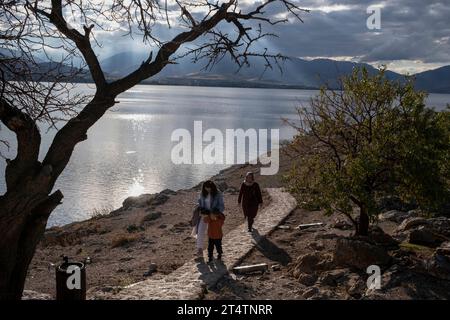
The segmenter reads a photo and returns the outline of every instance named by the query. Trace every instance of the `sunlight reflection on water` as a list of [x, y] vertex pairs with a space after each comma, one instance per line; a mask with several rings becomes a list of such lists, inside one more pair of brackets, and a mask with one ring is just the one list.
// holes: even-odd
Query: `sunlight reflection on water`
[[[309, 100], [317, 91], [299, 90], [185, 87], [149, 86], [137, 86], [134, 90], [123, 94], [118, 98], [120, 102], [89, 130], [87, 140], [77, 145], [68, 166], [58, 180], [56, 186], [65, 196], [62, 204], [54, 211], [49, 220], [49, 226], [64, 224], [89, 218], [94, 209], [111, 208], [119, 208], [126, 197], [158, 192], [164, 189], [182, 189], [189, 188], [228, 166], [226, 165], [174, 165], [171, 161], [171, 150], [174, 145], [171, 141], [172, 131], [179, 128], [186, 128], [192, 132], [194, 121], [201, 120], [205, 129], [216, 128], [220, 130], [241, 128], [270, 129], [280, 129], [281, 140], [291, 138], [294, 131], [281, 122], [281, 117], [297, 119], [295, 108], [302, 103], [307, 104]], [[40, 160], [44, 156], [54, 136], [54, 132], [45, 133], [42, 129], [43, 135]], [[448, 95], [431, 95], [428, 102], [440, 106], [450, 100]], [[5, 192], [4, 175], [4, 161], [0, 161], [0, 193]], [[15, 142], [13, 135], [2, 128], [0, 134]], [[14, 144], [12, 144], [10, 154], [14, 153]]]

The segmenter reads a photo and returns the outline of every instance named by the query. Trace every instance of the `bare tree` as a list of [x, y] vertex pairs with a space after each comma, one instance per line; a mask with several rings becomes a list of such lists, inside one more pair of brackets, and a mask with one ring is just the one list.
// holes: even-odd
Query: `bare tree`
[[[49, 215], [61, 202], [63, 195], [60, 190], [52, 192], [55, 182], [66, 166], [76, 145], [87, 138], [86, 132], [114, 105], [117, 96], [141, 82], [157, 74], [168, 64], [176, 63], [177, 58], [190, 55], [194, 61], [206, 58], [206, 66], [211, 67], [226, 56], [230, 56], [239, 68], [249, 64], [251, 58], [263, 58], [268, 69], [279, 65], [286, 57], [257, 46], [258, 40], [276, 35], [264, 31], [263, 27], [287, 22], [291, 19], [299, 19], [303, 10], [292, 0], [265, 0], [254, 2], [231, 0], [222, 1], [198, 0], [113, 0], [107, 1], [85, 0], [6, 0], [0, 3], [0, 44], [11, 54], [0, 53], [0, 117], [1, 123], [15, 134], [17, 141], [17, 153], [15, 158], [7, 161], [5, 176], [7, 191], [0, 198], [0, 231], [2, 238], [0, 245], [0, 299], [20, 299], [24, 286], [27, 270], [37, 245], [44, 232]], [[135, 70], [122, 78], [109, 82], [103, 71], [95, 51], [100, 45], [102, 34], [119, 30], [132, 38], [141, 37], [149, 49], [148, 58]], [[95, 86], [95, 93], [91, 96], [71, 96], [71, 88], [77, 72], [83, 73], [87, 68]], [[38, 126], [39, 122], [46, 122], [51, 126], [62, 123], [42, 161], [38, 159], [41, 140], [41, 135]], [[57, 50], [62, 57], [55, 65], [51, 77], [48, 72], [39, 77], [38, 54]], [[180, 32], [170, 40], [159, 39], [157, 30], [162, 27]], [[73, 67], [69, 73], [62, 71], [62, 65]], [[275, 14], [267, 15], [266, 10], [275, 10]], [[86, 69], [76, 61], [84, 61]]]

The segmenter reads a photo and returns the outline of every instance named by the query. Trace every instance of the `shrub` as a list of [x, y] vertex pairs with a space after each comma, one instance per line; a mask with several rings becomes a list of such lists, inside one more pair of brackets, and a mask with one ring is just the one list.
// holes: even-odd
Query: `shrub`
[[[449, 201], [450, 120], [449, 111], [437, 112], [425, 106], [426, 93], [414, 90], [413, 82], [409, 79], [403, 82], [394, 82], [387, 80], [383, 68], [376, 75], [369, 75], [366, 69], [355, 69], [353, 73], [342, 80], [342, 91], [322, 89], [319, 94], [311, 100], [310, 106], [299, 108], [300, 124], [295, 126], [298, 132], [291, 145], [297, 152], [297, 159], [286, 179], [289, 189], [308, 207], [319, 207], [328, 213], [339, 212], [347, 216], [355, 224], [356, 234], [367, 235], [370, 220], [379, 214], [377, 199], [384, 196], [397, 196], [403, 201], [417, 203], [421, 209], [436, 211]], [[352, 216], [354, 206], [359, 208], [359, 221]]]

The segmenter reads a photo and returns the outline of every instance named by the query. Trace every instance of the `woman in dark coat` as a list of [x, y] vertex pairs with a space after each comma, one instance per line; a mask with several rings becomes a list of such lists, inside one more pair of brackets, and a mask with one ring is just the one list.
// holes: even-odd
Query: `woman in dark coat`
[[247, 220], [248, 224], [248, 231], [252, 233], [252, 228], [254, 220], [257, 214], [259, 206], [263, 203], [261, 192], [259, 184], [254, 181], [254, 175], [252, 172], [248, 172], [244, 181], [241, 186], [239, 195], [238, 199], [238, 203], [242, 205], [244, 215]]

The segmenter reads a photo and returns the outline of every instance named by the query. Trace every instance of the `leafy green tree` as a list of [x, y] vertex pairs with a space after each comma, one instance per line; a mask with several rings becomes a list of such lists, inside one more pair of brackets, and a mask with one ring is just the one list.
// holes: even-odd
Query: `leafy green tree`
[[[285, 178], [290, 189], [304, 206], [323, 209], [327, 213], [339, 212], [347, 216], [354, 224], [357, 235], [367, 235], [370, 221], [376, 218], [379, 212], [377, 200], [384, 196], [395, 195], [406, 201], [413, 201], [422, 208], [436, 212], [449, 198], [449, 186], [450, 122], [449, 111], [437, 112], [425, 106], [426, 93], [415, 90], [412, 79], [401, 82], [392, 82], [386, 78], [384, 69], [373, 75], [364, 69], [355, 69], [353, 73], [341, 80], [341, 90], [322, 89], [318, 95], [312, 99], [310, 105], [298, 109], [300, 119], [299, 124], [290, 123], [298, 130], [289, 150], [295, 150], [295, 162], [290, 172]], [[355, 207], [359, 213], [359, 218], [354, 218]]]

